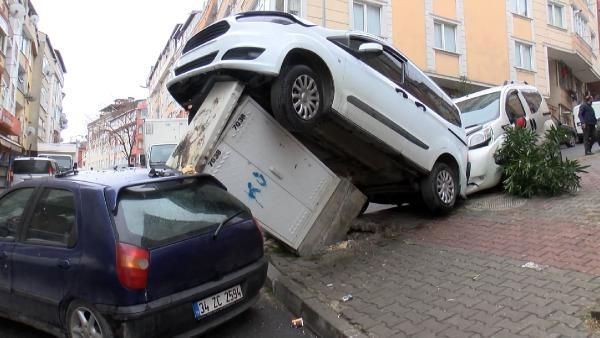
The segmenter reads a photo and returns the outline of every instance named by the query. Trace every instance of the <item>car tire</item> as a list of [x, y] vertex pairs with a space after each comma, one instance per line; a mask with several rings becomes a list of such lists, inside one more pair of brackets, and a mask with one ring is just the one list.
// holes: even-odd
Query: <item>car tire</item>
[[300, 64], [283, 67], [280, 74], [271, 86], [271, 105], [275, 119], [290, 131], [299, 132], [307, 131], [319, 124], [330, 109], [331, 104], [329, 99], [330, 95], [325, 91], [323, 78], [316, 73], [308, 66]]
[[577, 141], [576, 135], [572, 134], [571, 134], [566, 144], [568, 148], [574, 147], [576, 145]]
[[451, 211], [456, 201], [460, 187], [458, 181], [458, 176], [455, 169], [443, 162], [436, 162], [428, 176], [421, 180], [421, 194], [423, 201], [428, 209], [435, 214], [443, 214]]
[[107, 320], [96, 310], [89, 304], [79, 301], [75, 301], [69, 305], [66, 315], [66, 327], [67, 337], [71, 338], [80, 337], [93, 336], [92, 333], [99, 333], [102, 338], [113, 338], [114, 334], [112, 329]]

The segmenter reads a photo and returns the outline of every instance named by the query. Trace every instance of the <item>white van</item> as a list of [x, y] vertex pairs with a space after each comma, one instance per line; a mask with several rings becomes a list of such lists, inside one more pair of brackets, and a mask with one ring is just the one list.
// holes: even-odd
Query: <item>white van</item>
[[58, 164], [54, 159], [41, 157], [22, 157], [14, 159], [9, 176], [11, 176], [11, 184], [14, 185], [21, 182], [32, 179], [54, 176], [59, 173], [59, 168]]
[[455, 102], [461, 111], [461, 116], [467, 135], [469, 150], [469, 161], [472, 165], [466, 193], [469, 194], [495, 186], [501, 182], [502, 168], [494, 161], [494, 154], [504, 141], [506, 128], [513, 125], [518, 118], [526, 118], [526, 127], [533, 130], [543, 139], [545, 133], [553, 124], [550, 111], [543, 97], [535, 87], [527, 84], [510, 84], [492, 88], [474, 93], [455, 100]]
[[[577, 134], [578, 140], [579, 143], [583, 142], [583, 132], [579, 118], [579, 111], [581, 104], [579, 104], [573, 108], [573, 116]], [[595, 101], [593, 102], [592, 103], [592, 108], [594, 109], [596, 117], [600, 122], [600, 101]]]

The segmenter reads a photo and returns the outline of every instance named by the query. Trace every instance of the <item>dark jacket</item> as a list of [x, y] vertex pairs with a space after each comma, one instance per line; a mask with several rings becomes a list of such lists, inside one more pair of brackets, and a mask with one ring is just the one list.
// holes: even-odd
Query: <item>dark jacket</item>
[[586, 102], [580, 106], [579, 112], [579, 116], [580, 122], [585, 124], [596, 125], [597, 121], [596, 115], [594, 110], [592, 106]]

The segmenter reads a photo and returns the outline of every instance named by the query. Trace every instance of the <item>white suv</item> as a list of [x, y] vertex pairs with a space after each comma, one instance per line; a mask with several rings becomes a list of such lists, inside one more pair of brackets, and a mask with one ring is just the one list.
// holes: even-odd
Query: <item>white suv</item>
[[514, 125], [518, 118], [525, 118], [526, 126], [536, 132], [542, 141], [547, 130], [552, 127], [551, 114], [545, 100], [536, 87], [526, 84], [510, 83], [504, 85], [480, 91], [455, 100], [461, 111], [462, 118], [467, 134], [469, 149], [470, 175], [467, 190], [467, 194], [494, 187], [500, 183], [503, 169], [495, 162], [494, 154], [503, 143], [505, 138], [505, 128]]
[[282, 125], [292, 132], [338, 175], [347, 177], [375, 203], [398, 203], [407, 192], [419, 191], [432, 211], [446, 211], [452, 208], [457, 197], [466, 191], [467, 145], [459, 110], [442, 90], [403, 55], [380, 38], [360, 32], [332, 30], [316, 26], [295, 16], [278, 12], [246, 12], [229, 17], [213, 24], [189, 39], [174, 69], [175, 77], [168, 82], [167, 87], [174, 98], [194, 116], [215, 81], [232, 77], [245, 82], [247, 91], [276, 117]]

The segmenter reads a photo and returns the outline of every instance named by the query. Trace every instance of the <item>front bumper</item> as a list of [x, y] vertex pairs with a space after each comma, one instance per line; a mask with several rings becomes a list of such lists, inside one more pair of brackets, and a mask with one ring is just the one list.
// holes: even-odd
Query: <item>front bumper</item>
[[478, 191], [484, 190], [495, 186], [500, 183], [502, 175], [502, 168], [495, 162], [494, 153], [497, 148], [493, 144], [485, 147], [469, 150], [469, 156], [470, 170], [466, 194], [468, 195]]
[[[121, 307], [101, 305], [96, 305], [97, 309], [112, 321], [117, 336], [130, 337], [165, 337], [198, 335], [236, 316], [251, 307], [258, 299], [260, 290], [266, 279], [268, 261], [264, 256], [259, 261], [227, 275], [217, 281], [213, 281], [145, 304]], [[239, 284], [245, 297], [240, 302], [234, 303], [211, 314], [204, 318], [196, 320], [193, 312], [192, 303]]]

